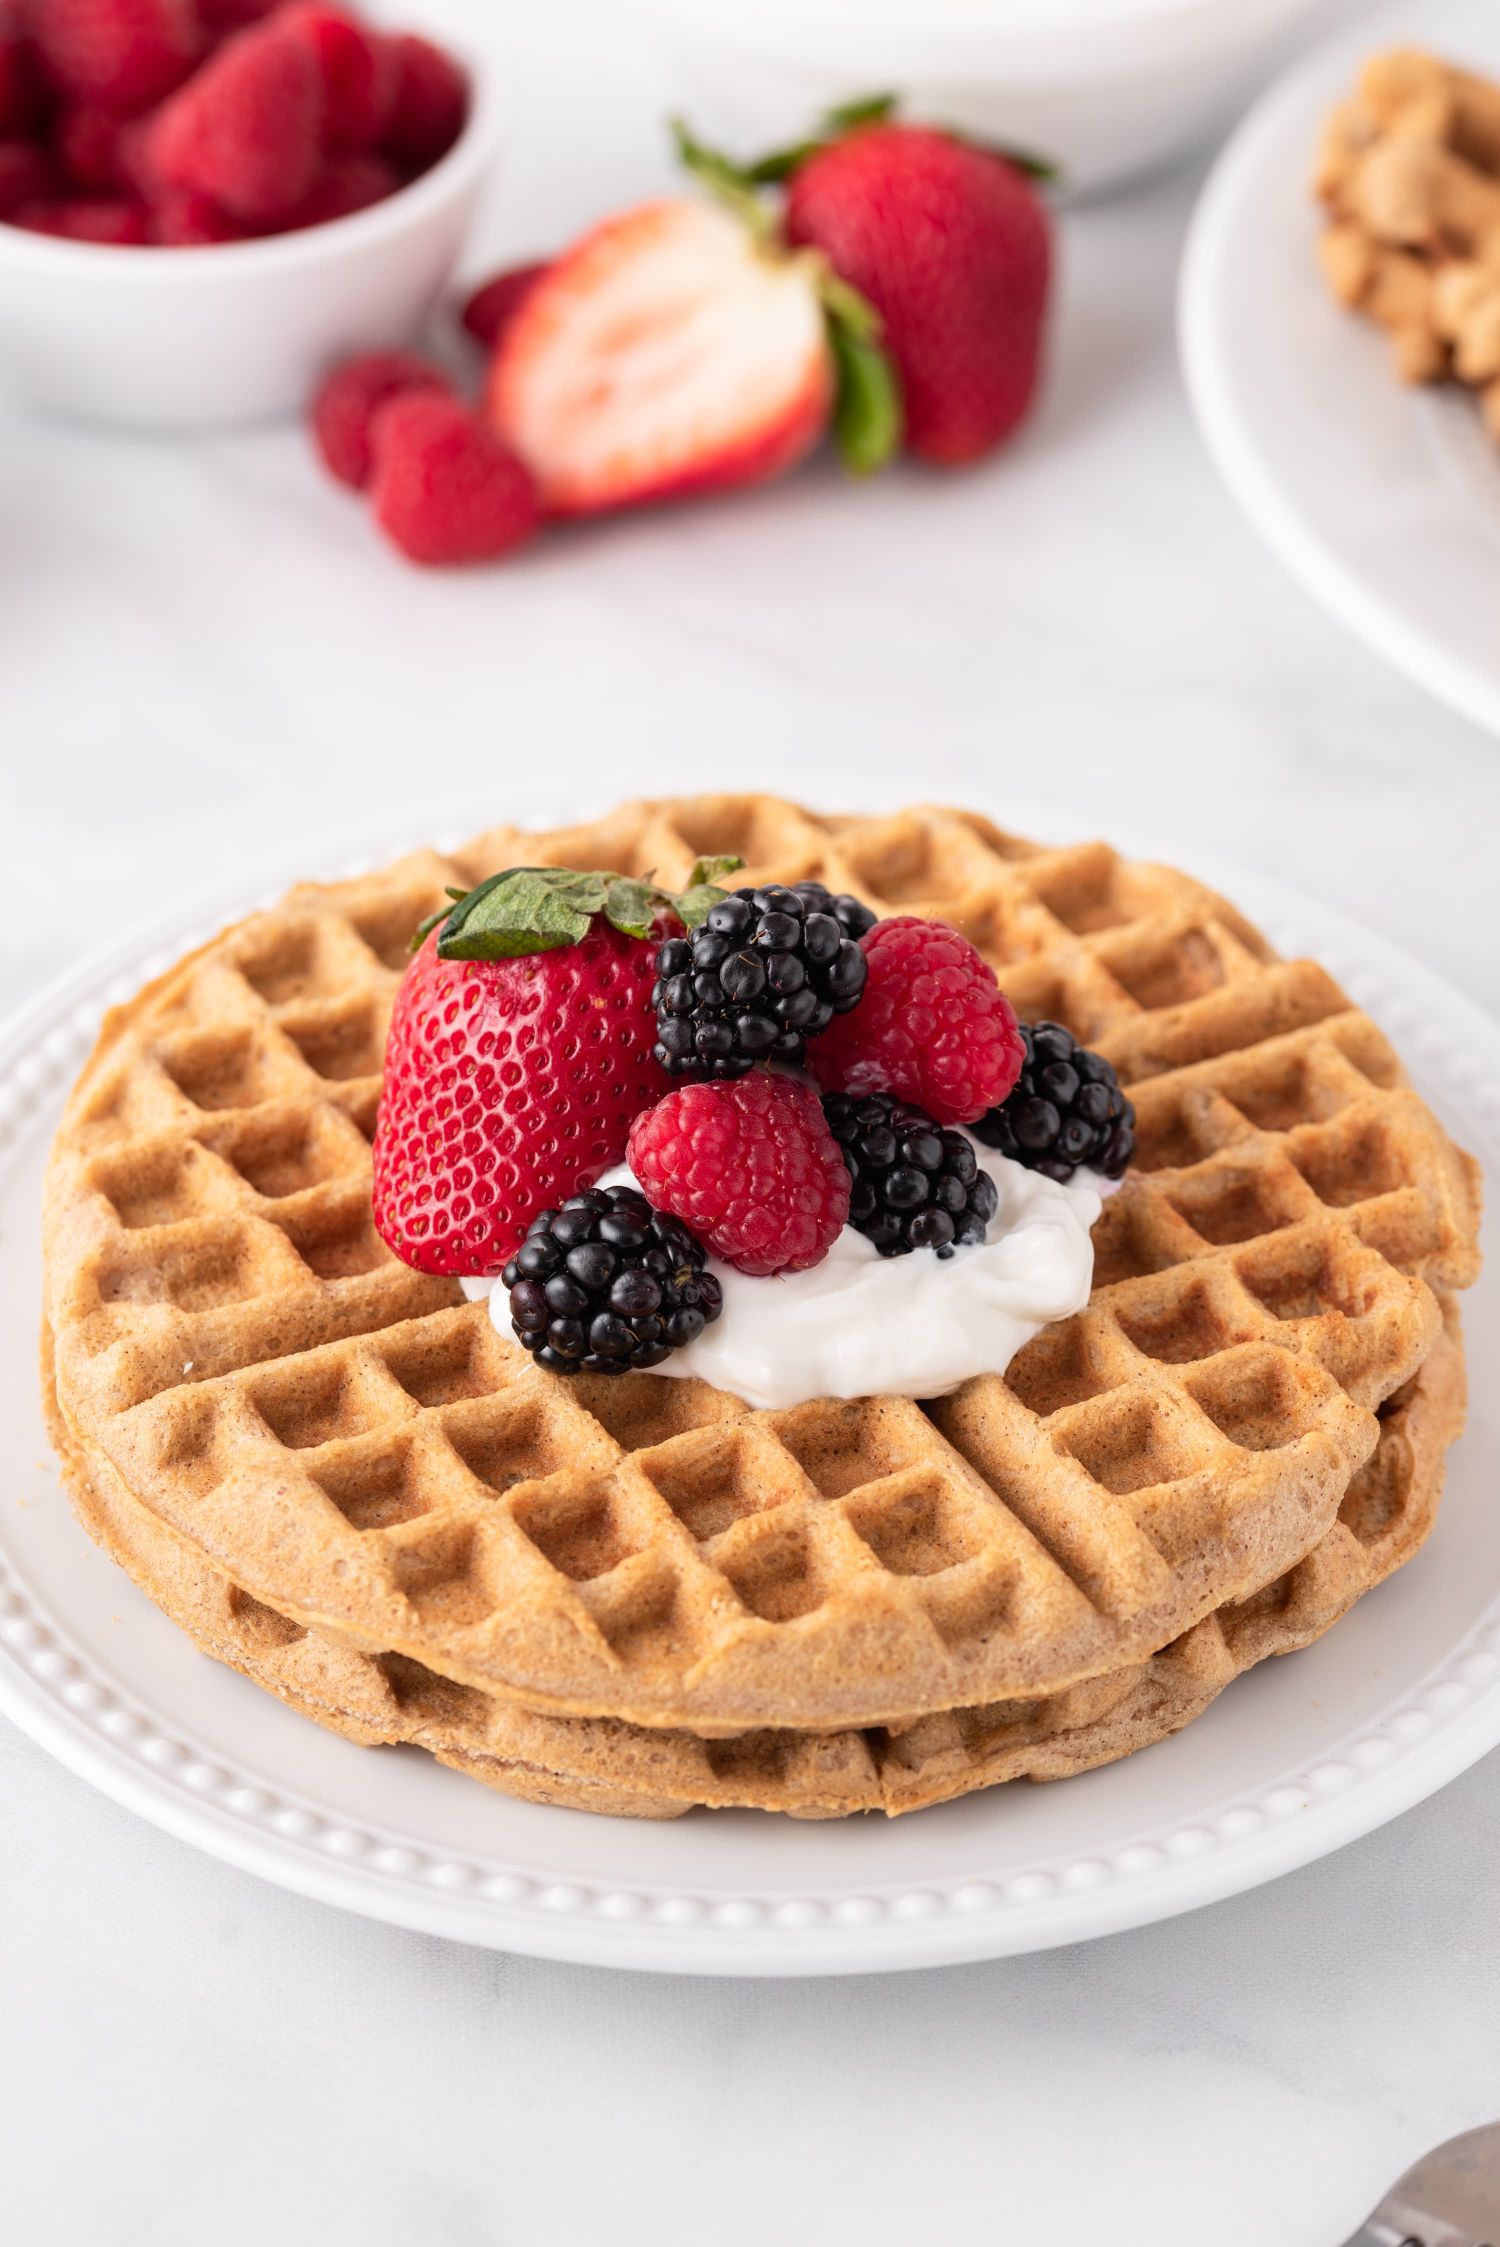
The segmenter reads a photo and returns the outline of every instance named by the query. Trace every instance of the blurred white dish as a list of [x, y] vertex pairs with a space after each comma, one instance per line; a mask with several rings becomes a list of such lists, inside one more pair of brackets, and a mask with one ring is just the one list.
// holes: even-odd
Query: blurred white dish
[[497, 145], [497, 121], [491, 89], [462, 47], [440, 35], [470, 71], [473, 94], [469, 118], [457, 143], [428, 173], [383, 202], [344, 220], [246, 243], [183, 249], [103, 247], [56, 239], [0, 224], [0, 379], [31, 403], [62, 415], [148, 430], [222, 427], [300, 411], [321, 371], [342, 356], [407, 341], [421, 324], [456, 262]]
[[1207, 134], [1293, 25], [1322, 13], [1329, 0], [732, 0], [629, 0], [664, 52], [675, 98], [703, 130], [746, 151], [798, 138], [821, 112], [854, 96], [888, 90], [902, 94], [908, 114], [952, 123], [983, 138], [1037, 152], [1060, 164], [1068, 193], [1084, 191], [1163, 164]]
[[1415, 41], [1500, 77], [1500, 16], [1490, 0], [1427, 0], [1376, 14], [1306, 59], [1257, 106], [1226, 149], [1204, 191], [1185, 253], [1180, 296], [1181, 346], [1189, 392], [1206, 442], [1237, 501], [1286, 566], [1355, 633], [1433, 693], [1494, 733], [1500, 731], [1500, 455], [1484, 438], [1473, 401], [1458, 391], [1412, 391], [1398, 384], [1382, 332], [1332, 302], [1314, 259], [1319, 216], [1307, 187], [1318, 130], [1328, 107], [1349, 89], [1362, 58], [1384, 45]]

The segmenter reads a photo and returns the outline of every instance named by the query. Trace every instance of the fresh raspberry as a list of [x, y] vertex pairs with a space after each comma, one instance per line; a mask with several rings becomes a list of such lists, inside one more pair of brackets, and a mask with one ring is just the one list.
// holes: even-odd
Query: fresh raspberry
[[24, 205], [37, 203], [50, 195], [55, 185], [54, 170], [48, 153], [32, 140], [0, 140], [0, 217], [9, 217]]
[[95, 193], [117, 190], [127, 184], [121, 157], [121, 121], [115, 114], [99, 106], [73, 105], [60, 114], [53, 129], [52, 141], [69, 182], [77, 189]]
[[347, 155], [332, 158], [325, 166], [309, 196], [284, 222], [283, 231], [292, 231], [349, 217], [386, 199], [402, 185], [401, 177], [388, 162], [376, 155]]
[[150, 231], [152, 241], [161, 247], [211, 247], [251, 238], [247, 230], [223, 212], [207, 198], [184, 190], [170, 189], [155, 198], [150, 205]]
[[493, 349], [532, 289], [549, 268], [545, 260], [502, 270], [473, 292], [462, 307], [460, 318], [464, 329], [487, 349]]
[[498, 1274], [539, 1211], [583, 1190], [624, 1157], [629, 1124], [666, 1084], [651, 1058], [653, 946], [596, 918], [583, 939], [562, 949], [491, 961], [442, 960], [437, 953], [438, 930], [429, 935], [407, 970], [394, 1005], [374, 1153], [374, 1218], [393, 1253], [420, 1270], [444, 1274]]
[[530, 469], [473, 410], [456, 398], [423, 391], [399, 396], [376, 416], [373, 429], [375, 465], [369, 489], [376, 519], [395, 545], [412, 560], [431, 566], [495, 560], [530, 537], [539, 522], [538, 493]]
[[411, 391], [435, 391], [446, 395], [450, 387], [445, 373], [431, 362], [412, 353], [393, 351], [369, 354], [343, 363], [325, 379], [311, 408], [311, 425], [317, 447], [328, 470], [338, 480], [358, 490], [368, 483], [373, 466], [372, 427], [375, 415], [401, 395]]
[[75, 198], [46, 200], [23, 204], [9, 214], [9, 223], [27, 230], [80, 242], [111, 246], [145, 246], [149, 240], [148, 215], [143, 205], [120, 198]]
[[691, 1084], [674, 1091], [635, 1121], [629, 1136], [629, 1165], [652, 1204], [682, 1219], [720, 1258], [751, 1275], [803, 1270], [822, 1261], [849, 1216], [851, 1187], [848, 1171], [815, 1092], [795, 1077], [756, 1074], [742, 1079]]
[[307, 42], [317, 62], [325, 103], [324, 145], [334, 153], [361, 153], [377, 146], [394, 116], [399, 69], [396, 45], [338, 8], [299, 4], [281, 11], [277, 28]]
[[859, 1095], [889, 1091], [925, 1110], [941, 1126], [969, 1124], [1004, 1099], [1020, 1073], [1025, 1055], [1015, 1013], [998, 986], [993, 970], [958, 932], [942, 922], [899, 916], [877, 922], [861, 942], [870, 967], [863, 997], [851, 1014], [838, 1017], [808, 1050], [809, 1066], [825, 1089]]
[[152, 147], [152, 136], [156, 121], [154, 112], [122, 123], [118, 133], [116, 156], [122, 186], [151, 205], [178, 191], [169, 187], [156, 167]]
[[324, 107], [323, 83], [316, 57], [306, 40], [285, 32], [276, 16], [229, 39], [187, 85], [163, 104], [150, 135], [149, 158], [166, 184], [205, 195], [232, 216], [252, 225], [274, 226], [295, 211], [313, 189], [320, 168]]
[[0, 0], [0, 137], [26, 134], [41, 123], [47, 107], [47, 97], [32, 45], [27, 33], [20, 0]]
[[283, 4], [283, 0], [198, 0], [199, 12], [204, 27], [211, 34], [240, 30], [278, 10]]
[[410, 172], [424, 171], [439, 160], [458, 139], [468, 113], [469, 93], [467, 77], [454, 59], [428, 41], [413, 35], [401, 35], [393, 40], [396, 65], [395, 101], [382, 143], [384, 152]]
[[128, 116], [148, 108], [181, 83], [200, 56], [200, 38], [193, 0], [32, 0], [29, 18], [33, 39], [49, 78], [65, 96]]

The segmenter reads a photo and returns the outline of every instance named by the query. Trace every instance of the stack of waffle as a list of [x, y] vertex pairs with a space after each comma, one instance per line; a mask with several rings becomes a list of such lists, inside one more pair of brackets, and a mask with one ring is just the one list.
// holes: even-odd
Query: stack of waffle
[[[1452, 1297], [1477, 1271], [1477, 1174], [1411, 1089], [1386, 1039], [1314, 964], [1283, 961], [1231, 906], [1175, 872], [1125, 862], [1104, 845], [1050, 851], [961, 812], [918, 808], [890, 818], [826, 818], [756, 796], [630, 805], [590, 827], [538, 835], [498, 829], [448, 859], [424, 853], [358, 881], [304, 889], [214, 939], [109, 1018], [58, 1134], [47, 1185], [45, 1383], [57, 1448], [84, 1522], [198, 1644], [320, 1722], [361, 1742], [411, 1741], [509, 1793], [625, 1814], [670, 1817], [695, 1804], [752, 1805], [807, 1816], [916, 1808], [1015, 1776], [1063, 1777], [1176, 1731], [1249, 1664], [1314, 1639], [1422, 1542], [1462, 1416], [1464, 1370]], [[457, 1287], [394, 1262], [370, 1223], [370, 1153], [386, 1021], [414, 926], [445, 894], [510, 863], [600, 866], [681, 882], [699, 853], [739, 852], [755, 882], [816, 878], [893, 910], [950, 920], [992, 961], [1022, 1018], [1054, 1017], [1113, 1061], [1138, 1110], [1140, 1159], [1095, 1228], [1095, 1289], [1085, 1312], [1038, 1335], [1010, 1366], [930, 1405], [887, 1395], [762, 1413], [703, 1383], [651, 1374], [564, 1380], [536, 1368]]]
[[1335, 296], [1387, 329], [1398, 371], [1407, 382], [1456, 380], [1475, 388], [1489, 429], [1500, 439], [1500, 87], [1415, 50], [1378, 55], [1365, 66], [1355, 96], [1335, 111], [1326, 128], [1314, 183], [1331, 216], [1321, 244], [1324, 269]]

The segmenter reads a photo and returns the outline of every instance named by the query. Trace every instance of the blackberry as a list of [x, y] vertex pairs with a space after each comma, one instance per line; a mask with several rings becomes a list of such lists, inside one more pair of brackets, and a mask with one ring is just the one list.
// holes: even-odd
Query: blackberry
[[852, 1179], [849, 1223], [872, 1241], [883, 1256], [896, 1256], [927, 1246], [941, 1258], [951, 1257], [955, 1246], [982, 1242], [999, 1203], [994, 1181], [979, 1167], [974, 1148], [961, 1130], [940, 1127], [923, 1111], [885, 1093], [861, 1097], [833, 1093], [823, 1098], [823, 1112]]
[[654, 1367], [719, 1317], [723, 1304], [719, 1281], [704, 1269], [706, 1250], [689, 1228], [672, 1215], [655, 1211], [638, 1190], [621, 1187], [589, 1190], [537, 1215], [501, 1278], [509, 1294], [513, 1330], [524, 1348], [552, 1372], [615, 1374]]
[[795, 892], [805, 900], [808, 912], [826, 913], [836, 919], [845, 936], [857, 942], [874, 926], [877, 915], [853, 895], [831, 893], [824, 884], [809, 879], [792, 885]]
[[1019, 1026], [1026, 1056], [1018, 1081], [1006, 1099], [972, 1126], [976, 1136], [1008, 1157], [1064, 1184], [1080, 1166], [1089, 1165], [1113, 1180], [1122, 1177], [1134, 1151], [1135, 1110], [1119, 1086], [1114, 1068], [1099, 1055], [1083, 1048], [1062, 1025], [1047, 1021]]
[[673, 1077], [738, 1078], [760, 1061], [801, 1062], [806, 1041], [856, 1004], [864, 989], [868, 964], [857, 942], [845, 932], [836, 911], [825, 911], [792, 888], [772, 886], [737, 890], [715, 905], [690, 935], [668, 939], [659, 946], [652, 999], [657, 1021], [656, 1061]]

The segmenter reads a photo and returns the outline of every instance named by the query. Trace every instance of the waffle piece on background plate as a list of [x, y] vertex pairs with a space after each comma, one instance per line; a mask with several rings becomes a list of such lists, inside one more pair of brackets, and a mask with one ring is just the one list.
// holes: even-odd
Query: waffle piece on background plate
[[1320, 248], [1325, 275], [1339, 301], [1361, 312], [1388, 331], [1398, 374], [1407, 382], [1457, 381], [1475, 389], [1487, 427], [1500, 439], [1500, 86], [1415, 49], [1378, 54], [1364, 68], [1355, 95], [1330, 117], [1316, 164], [1315, 185], [1330, 214]]
[[[1126, 863], [1103, 844], [1051, 852], [958, 811], [833, 820], [750, 796], [628, 806], [589, 827], [535, 836], [500, 829], [447, 861], [423, 854], [355, 882], [308, 888], [227, 931], [110, 1019], [60, 1131], [47, 1188], [47, 1312], [56, 1347], [56, 1408], [72, 1474], [118, 1490], [276, 1623], [530, 1710], [705, 1735], [907, 1727], [943, 1712], [1056, 1694], [1139, 1664], [1288, 1575], [1329, 1535], [1379, 1436], [1378, 1409], [1421, 1370], [1443, 1330], [1437, 1293], [1468, 1285], [1476, 1270], [1476, 1175], [1410, 1088], [1387, 1041], [1316, 966], [1282, 960], [1232, 908], [1180, 874]], [[1020, 1014], [1056, 1018], [1114, 1062], [1138, 1112], [1139, 1163], [1096, 1227], [1096, 1282], [1089, 1308], [929, 1410], [898, 1396], [756, 1413], [704, 1384], [649, 1375], [564, 1382], [535, 1368], [450, 1281], [422, 1278], [391, 1259], [370, 1225], [370, 1148], [386, 1020], [412, 928], [445, 894], [508, 864], [600, 866], [682, 883], [701, 853], [740, 852], [755, 882], [818, 878], [874, 907], [948, 919], [995, 964]]]

